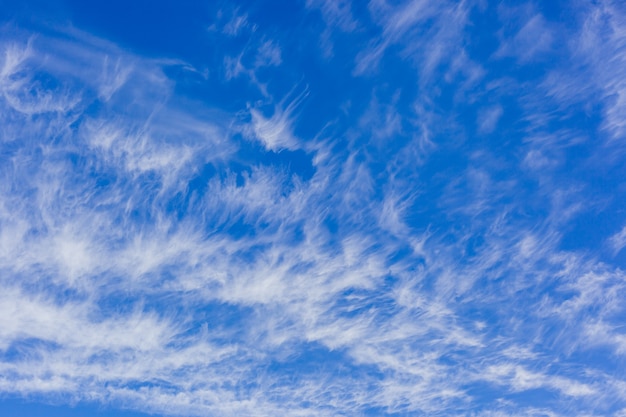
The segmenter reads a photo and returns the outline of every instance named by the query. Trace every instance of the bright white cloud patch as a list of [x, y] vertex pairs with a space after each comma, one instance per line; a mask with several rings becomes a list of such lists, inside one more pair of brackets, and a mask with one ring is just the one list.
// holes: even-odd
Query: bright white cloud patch
[[626, 9], [610, 1], [565, 8], [483, 2], [373, 1], [366, 4], [320, 1], [297, 2], [277, 12], [250, 6], [154, 11], [136, 34], [107, 26], [105, 11], [68, 5], [77, 22], [52, 24], [41, 9], [44, 28], [17, 16], [2, 28], [0, 69], [0, 415], [12, 407], [11, 399], [187, 416], [536, 415], [619, 415], [626, 410], [624, 218], [626, 153], [620, 102]]

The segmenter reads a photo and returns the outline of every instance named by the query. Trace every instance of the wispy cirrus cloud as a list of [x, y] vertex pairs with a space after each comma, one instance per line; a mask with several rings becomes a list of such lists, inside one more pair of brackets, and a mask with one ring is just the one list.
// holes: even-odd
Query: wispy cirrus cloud
[[506, 16], [503, 20], [510, 23], [512, 16], [515, 21], [520, 15], [527, 18], [527, 20], [521, 20], [519, 30], [514, 34], [503, 39], [498, 49], [495, 53], [495, 57], [504, 57], [508, 56], [516, 58], [520, 63], [527, 63], [549, 52], [554, 41], [554, 36], [551, 29], [541, 14], [536, 14], [526, 17], [532, 11], [528, 10], [528, 6], [521, 6], [523, 7], [510, 9], [502, 12]]
[[421, 82], [425, 82], [439, 66], [452, 60], [457, 54], [461, 54], [462, 50], [459, 39], [466, 23], [467, 7], [465, 3], [451, 5], [444, 2], [437, 5], [424, 1], [417, 0], [405, 2], [396, 6], [384, 1], [371, 1], [369, 7], [372, 18], [380, 27], [381, 31], [380, 35], [374, 38], [370, 43], [356, 58], [354, 73], [358, 75], [367, 73], [377, 68], [387, 50], [394, 47], [399, 48], [401, 55], [412, 59], [418, 62]]
[[[15, 35], [3, 42], [0, 156], [0, 389], [4, 394], [87, 401], [169, 415], [569, 415], [576, 413], [616, 414], [626, 403], [621, 366], [624, 350], [623, 319], [624, 275], [618, 264], [606, 263], [593, 248], [567, 248], [563, 236], [591, 211], [583, 202], [591, 185], [582, 177], [562, 179], [571, 167], [586, 167], [587, 162], [568, 156], [585, 130], [566, 117], [554, 132], [533, 122], [558, 118], [557, 112], [532, 104], [548, 94], [552, 72], [539, 73], [536, 88], [513, 71], [508, 82], [477, 65], [466, 43], [470, 5], [412, 1], [400, 4], [370, 2], [369, 11], [380, 32], [358, 56], [355, 73], [366, 74], [394, 50], [410, 57], [409, 72], [420, 66], [413, 91], [393, 74], [371, 83], [356, 78], [371, 88], [345, 112], [352, 117], [346, 125], [326, 125], [307, 137], [308, 98], [318, 92], [313, 80], [301, 96], [268, 87], [233, 111], [216, 109], [184, 96], [184, 82], [172, 76], [173, 68], [197, 76], [185, 62], [142, 57], [78, 31]], [[238, 75], [288, 64], [279, 43], [261, 36], [258, 51], [245, 50], [228, 82], [236, 83]], [[312, 3], [328, 22], [355, 32], [349, 4]], [[231, 41], [254, 17], [236, 13], [246, 18], [222, 33]], [[518, 56], [527, 37], [516, 32], [507, 53]], [[567, 107], [571, 96], [549, 95], [557, 108]], [[621, 249], [619, 231], [601, 239]], [[521, 85], [531, 90], [523, 96], [510, 92]], [[594, 129], [595, 134], [609, 134], [602, 121]], [[549, 33], [549, 18], [536, 17]], [[352, 56], [343, 70], [353, 71]]]
[[324, 21], [326, 26], [320, 37], [322, 52], [326, 58], [333, 56], [334, 50], [334, 46], [332, 36], [335, 31], [345, 32], [349, 33], [355, 31], [359, 27], [358, 23], [354, 17], [351, 10], [352, 6], [350, 1], [310, 0], [306, 0], [306, 7], [320, 12]]

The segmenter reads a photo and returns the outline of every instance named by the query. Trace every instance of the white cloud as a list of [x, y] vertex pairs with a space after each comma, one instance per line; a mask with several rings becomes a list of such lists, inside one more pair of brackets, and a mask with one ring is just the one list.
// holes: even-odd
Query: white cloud
[[616, 233], [612, 236], [610, 237], [609, 241], [615, 254], [619, 253], [625, 246], [626, 248], [626, 225], [622, 230]]
[[[359, 415], [373, 412], [436, 415], [477, 413], [473, 397], [479, 388], [494, 400], [484, 415], [555, 415], [556, 402], [576, 401], [581, 410], [606, 410], [599, 402], [624, 403], [626, 394], [608, 375], [570, 355], [608, 346], [612, 354], [623, 354], [624, 338], [619, 329], [624, 293], [624, 273], [585, 254], [559, 249], [558, 220], [577, 213], [555, 195], [545, 206], [518, 193], [522, 179], [502, 175], [502, 161], [480, 148], [463, 160], [463, 169], [449, 172], [446, 159], [435, 168], [425, 165], [430, 155], [451, 145], [434, 142], [442, 136], [436, 113], [417, 107], [417, 122], [398, 116], [399, 103], [372, 100], [357, 129], [309, 144], [295, 136], [303, 95], [276, 104], [268, 98], [271, 115], [253, 106], [245, 133], [271, 151], [303, 149], [312, 153], [313, 175], [302, 181], [291, 169], [247, 161], [236, 153], [239, 127], [227, 128], [232, 117], [180, 99], [164, 69], [170, 63], [133, 56], [103, 42], [76, 35], [74, 41], [42, 37], [6, 54], [2, 69], [2, 123], [10, 134], [6, 163], [0, 169], [0, 350], [14, 353], [14, 359], [0, 358], [0, 391], [13, 395], [63, 394], [77, 401], [97, 401], [146, 411], [182, 415]], [[432, 21], [438, 45], [432, 50], [406, 50], [426, 58], [424, 74], [453, 58], [444, 47], [458, 36], [466, 15], [461, 6], [438, 16], [439, 6], [415, 1], [398, 6], [373, 1], [370, 7], [383, 32], [357, 65], [374, 65], [392, 44], [400, 43], [425, 21]], [[539, 389], [551, 394], [545, 409], [529, 409], [506, 394]], [[277, 44], [268, 41], [258, 65], [278, 65], [282, 58]], [[497, 106], [486, 110], [479, 124], [485, 132], [495, 129], [502, 110]], [[36, 85], [41, 103], [33, 103], [18, 94], [22, 85]], [[33, 83], [37, 72], [56, 80], [53, 90]], [[398, 147], [384, 146], [407, 130], [419, 130]], [[537, 140], [530, 154], [536, 169], [545, 150]], [[66, 52], [43, 60], [42, 49]], [[610, 242], [622, 249], [619, 233]], [[41, 121], [29, 123], [36, 110]], [[210, 166], [216, 175], [201, 173]], [[326, 13], [336, 12], [325, 2]]]
[[533, 389], [545, 386], [559, 391], [568, 396], [577, 397], [594, 395], [597, 391], [591, 386], [575, 382], [566, 378], [555, 376], [550, 376], [540, 373], [531, 371], [520, 366], [514, 366], [506, 364], [504, 365], [496, 365], [491, 367], [487, 370], [489, 377], [496, 381], [509, 383], [516, 390], [521, 391]]
[[549, 22], [537, 15], [532, 18], [520, 33], [524, 33], [523, 40], [519, 40], [520, 48], [514, 47], [516, 40], [502, 45], [503, 50], [510, 51], [520, 49], [515, 54], [522, 61], [538, 58], [547, 54], [558, 40], [564, 47], [560, 52], [568, 54], [568, 63], [562, 67], [558, 66], [548, 73], [541, 84], [544, 90], [542, 94], [530, 103], [531, 109], [530, 113], [544, 113], [537, 110], [553, 110], [536, 121], [538, 125], [546, 125], [548, 121], [557, 118], [571, 117], [576, 111], [586, 113], [588, 118], [595, 110], [590, 109], [593, 102], [601, 106], [600, 113], [602, 117], [602, 132], [606, 142], [611, 143], [604, 157], [606, 163], [614, 163], [616, 158], [623, 155], [614, 142], [624, 136], [624, 118], [625, 106], [624, 61], [626, 46], [626, 36], [623, 32], [626, 13], [617, 3], [610, 1], [602, 1], [596, 4], [584, 6], [580, 13], [581, 23], [575, 30], [567, 29], [554, 22]]
[[[461, 38], [462, 33], [467, 22], [468, 9], [465, 3], [459, 3], [451, 4], [447, 2], [434, 3], [422, 0], [416, 0], [408, 1], [396, 6], [390, 4], [384, 0], [371, 1], [369, 7], [372, 18], [381, 28], [382, 32], [371, 40], [368, 46], [357, 55], [354, 72], [357, 76], [374, 72], [387, 50], [391, 47], [396, 46], [400, 47], [400, 56], [404, 58], [410, 58], [419, 71], [419, 81], [421, 85], [426, 85], [435, 71], [441, 66], [454, 67], [454, 61], [456, 57], [464, 55]], [[470, 63], [466, 63], [465, 68], [471, 67]]]
[[263, 144], [266, 149], [274, 151], [278, 151], [282, 149], [295, 149], [297, 142], [292, 132], [291, 119], [289, 110], [285, 111], [279, 108], [274, 108], [274, 114], [270, 117], [266, 117], [260, 110], [252, 108], [250, 112], [252, 119], [252, 127], [255, 137]]
[[326, 25], [326, 27], [320, 36], [320, 40], [323, 54], [327, 57], [332, 57], [334, 45], [332, 38], [333, 33], [337, 30], [350, 33], [358, 29], [358, 23], [354, 18], [351, 9], [351, 2], [348, 0], [307, 0], [306, 3], [307, 8], [315, 10], [319, 10]]
[[275, 42], [271, 41], [265, 41], [259, 48], [257, 54], [255, 64], [255, 68], [259, 68], [265, 66], [276, 66], [280, 65], [282, 61], [281, 54], [281, 50]]
[[503, 113], [503, 110], [501, 106], [494, 106], [479, 113], [478, 128], [479, 133], [492, 133], [496, 128], [499, 120]]
[[351, 5], [349, 0], [341, 0], [337, 1], [327, 0], [307, 0], [306, 3], [307, 7], [313, 9], [318, 9], [321, 13], [324, 19], [329, 26], [338, 28], [344, 31], [352, 31], [356, 29], [357, 24], [352, 15], [351, 10]]
[[307, 94], [305, 91], [285, 106], [285, 100], [274, 107], [273, 114], [269, 117], [265, 116], [260, 109], [254, 108], [250, 109], [252, 133], [256, 139], [260, 141], [267, 150], [276, 151], [283, 149], [288, 149], [293, 150], [301, 147], [298, 138], [295, 137], [293, 131], [293, 118], [298, 107]]
[[[551, 50], [554, 39], [550, 28], [542, 15], [536, 14], [526, 20], [520, 29], [510, 38], [503, 39], [499, 48], [494, 55], [496, 57], [503, 57], [510, 56], [515, 58], [522, 63], [527, 63]], [[507, 12], [510, 13], [521, 13], [518, 9]]]

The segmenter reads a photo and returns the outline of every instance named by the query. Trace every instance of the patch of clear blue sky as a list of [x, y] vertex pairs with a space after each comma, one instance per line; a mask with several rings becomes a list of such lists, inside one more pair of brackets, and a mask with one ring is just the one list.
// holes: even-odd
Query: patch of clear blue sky
[[86, 404], [80, 404], [72, 406], [68, 406], [64, 401], [59, 403], [63, 405], [50, 405], [40, 402], [36, 402], [35, 398], [30, 400], [2, 398], [0, 404], [0, 408], [3, 417], [80, 417], [84, 416], [105, 417], [148, 417], [150, 414], [122, 410], [118, 409], [106, 408], [101, 405], [97, 404], [90, 405]]

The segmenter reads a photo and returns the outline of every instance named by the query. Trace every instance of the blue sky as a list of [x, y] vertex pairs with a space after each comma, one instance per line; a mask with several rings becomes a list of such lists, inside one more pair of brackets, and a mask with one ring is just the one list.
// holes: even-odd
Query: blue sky
[[626, 416], [626, 58], [626, 6], [615, 0], [546, 2], [387, 0], [322, 0], [222, 2], [92, 1], [0, 1], [0, 415], [5, 416], [524, 416]]

